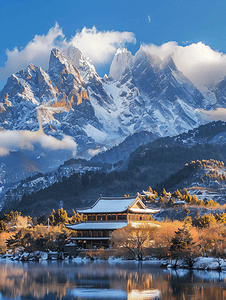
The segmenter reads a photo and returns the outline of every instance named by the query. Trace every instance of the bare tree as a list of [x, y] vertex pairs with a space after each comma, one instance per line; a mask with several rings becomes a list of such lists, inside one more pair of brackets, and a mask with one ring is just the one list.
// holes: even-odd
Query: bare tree
[[142, 260], [144, 256], [145, 250], [147, 250], [151, 245], [158, 229], [159, 228], [155, 225], [148, 224], [148, 225], [141, 224], [136, 226], [130, 225], [129, 225], [121, 229], [118, 229], [113, 232], [111, 238], [111, 244], [115, 247], [121, 250], [123, 250], [130, 254], [134, 260], [135, 259]]

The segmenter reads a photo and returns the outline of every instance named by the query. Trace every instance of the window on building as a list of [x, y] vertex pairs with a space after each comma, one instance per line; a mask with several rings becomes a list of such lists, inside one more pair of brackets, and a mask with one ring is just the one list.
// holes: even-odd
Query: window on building
[[116, 220], [116, 215], [108, 215], [107, 218], [109, 220]]
[[88, 231], [83, 231], [83, 235], [84, 237], [88, 237]]
[[96, 216], [94, 215], [95, 216], [92, 215], [90, 216], [88, 216], [88, 221], [96, 221]]
[[77, 237], [82, 237], [82, 232], [80, 231], [77, 232]]
[[103, 236], [106, 237], [110, 236], [109, 235], [109, 232], [106, 230], [103, 231]]
[[127, 215], [118, 215], [118, 220], [127, 220]]
[[98, 221], [102, 221], [106, 220], [106, 215], [98, 215], [97, 218]]
[[102, 231], [98, 231], [98, 237], [101, 237], [102, 235]]
[[94, 230], [93, 233], [92, 237], [93, 236], [94, 237], [98, 237], [98, 231]]

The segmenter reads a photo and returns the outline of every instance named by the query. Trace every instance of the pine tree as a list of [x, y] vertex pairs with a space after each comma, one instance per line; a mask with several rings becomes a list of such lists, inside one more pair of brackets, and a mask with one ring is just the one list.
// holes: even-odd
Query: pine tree
[[[191, 262], [190, 263], [190, 267], [194, 264], [194, 262], [192, 259], [192, 256], [196, 250], [194, 246], [193, 240], [190, 233], [186, 228], [186, 223], [185, 223], [183, 228], [178, 228], [178, 231], [175, 232], [175, 236], [172, 238], [170, 248], [170, 254], [171, 258], [176, 260], [175, 263], [175, 267], [177, 267], [178, 258], [179, 259], [187, 259], [187, 263]], [[193, 264], [192, 265], [192, 260], [193, 262]]]
[[198, 202], [197, 196], [195, 195], [193, 195], [191, 201], [193, 204], [197, 204]]
[[167, 196], [167, 192], [166, 192], [165, 188], [163, 188], [162, 192], [161, 196], [162, 194], [162, 197], [166, 197]]
[[153, 194], [153, 191], [151, 187], [149, 185], [148, 192], [149, 192]]
[[185, 190], [185, 195], [184, 193], [183, 199], [188, 203], [190, 203], [192, 198], [188, 192], [189, 191]]
[[158, 194], [155, 190], [154, 193], [157, 198], [158, 196]]

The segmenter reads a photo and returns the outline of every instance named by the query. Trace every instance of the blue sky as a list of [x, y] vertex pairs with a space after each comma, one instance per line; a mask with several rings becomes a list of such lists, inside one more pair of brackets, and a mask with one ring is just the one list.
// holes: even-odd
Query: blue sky
[[[29, 59], [45, 68], [45, 60], [49, 46], [73, 42], [75, 46], [79, 46], [85, 48], [85, 55], [90, 57], [98, 72], [102, 75], [109, 70], [109, 66], [117, 47], [125, 46], [134, 54], [142, 44], [147, 45], [154, 44], [160, 48], [149, 48], [151, 52], [160, 51], [163, 56], [171, 51], [175, 53], [178, 68], [182, 71], [194, 82], [201, 85], [207, 82], [198, 82], [194, 75], [200, 67], [211, 65], [216, 74], [213, 76], [222, 77], [226, 71], [226, 39], [225, 35], [226, 29], [226, 1], [198, 0], [194, 1], [170, 0], [146, 1], [142, 0], [136, 1], [117, 0], [111, 1], [66, 0], [62, 1], [11, 0], [2, 2], [0, 12], [0, 22], [1, 26], [0, 35], [0, 89], [2, 89], [7, 78], [12, 72], [16, 72], [22, 66], [29, 65]], [[194, 53], [198, 53], [199, 57], [205, 57], [207, 64], [200, 58], [195, 60], [192, 69], [184, 65], [182, 61], [191, 58], [191, 50], [193, 51], [192, 58], [194, 58]], [[34, 58], [29, 53], [36, 50], [35, 46], [40, 48]], [[160, 46], [169, 42], [173, 43], [168, 44], [169, 51]], [[94, 50], [91, 44], [97, 40], [98, 44]], [[52, 44], [47, 40], [54, 33]], [[103, 47], [103, 53], [97, 49]], [[36, 42], [32, 42], [37, 35]], [[49, 33], [52, 27], [53, 32]], [[42, 48], [45, 53], [42, 55]], [[48, 47], [44, 47], [47, 42]], [[221, 69], [225, 63], [225, 68]]]

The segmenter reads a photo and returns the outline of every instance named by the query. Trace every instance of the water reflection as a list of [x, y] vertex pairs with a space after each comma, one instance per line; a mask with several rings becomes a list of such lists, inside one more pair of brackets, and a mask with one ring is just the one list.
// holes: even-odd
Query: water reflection
[[217, 273], [219, 272], [176, 270], [164, 270], [148, 262], [139, 263], [137, 262], [100, 262], [78, 261], [33, 263], [5, 262], [3, 260], [0, 264], [0, 299], [6, 300], [10, 299], [29, 300], [39, 299], [52, 300], [67, 300], [71, 299], [84, 300], [97, 299], [118, 300], [116, 299], [125, 300], [170, 299], [189, 299], [193, 300], [204, 299], [226, 299], [226, 272]]

